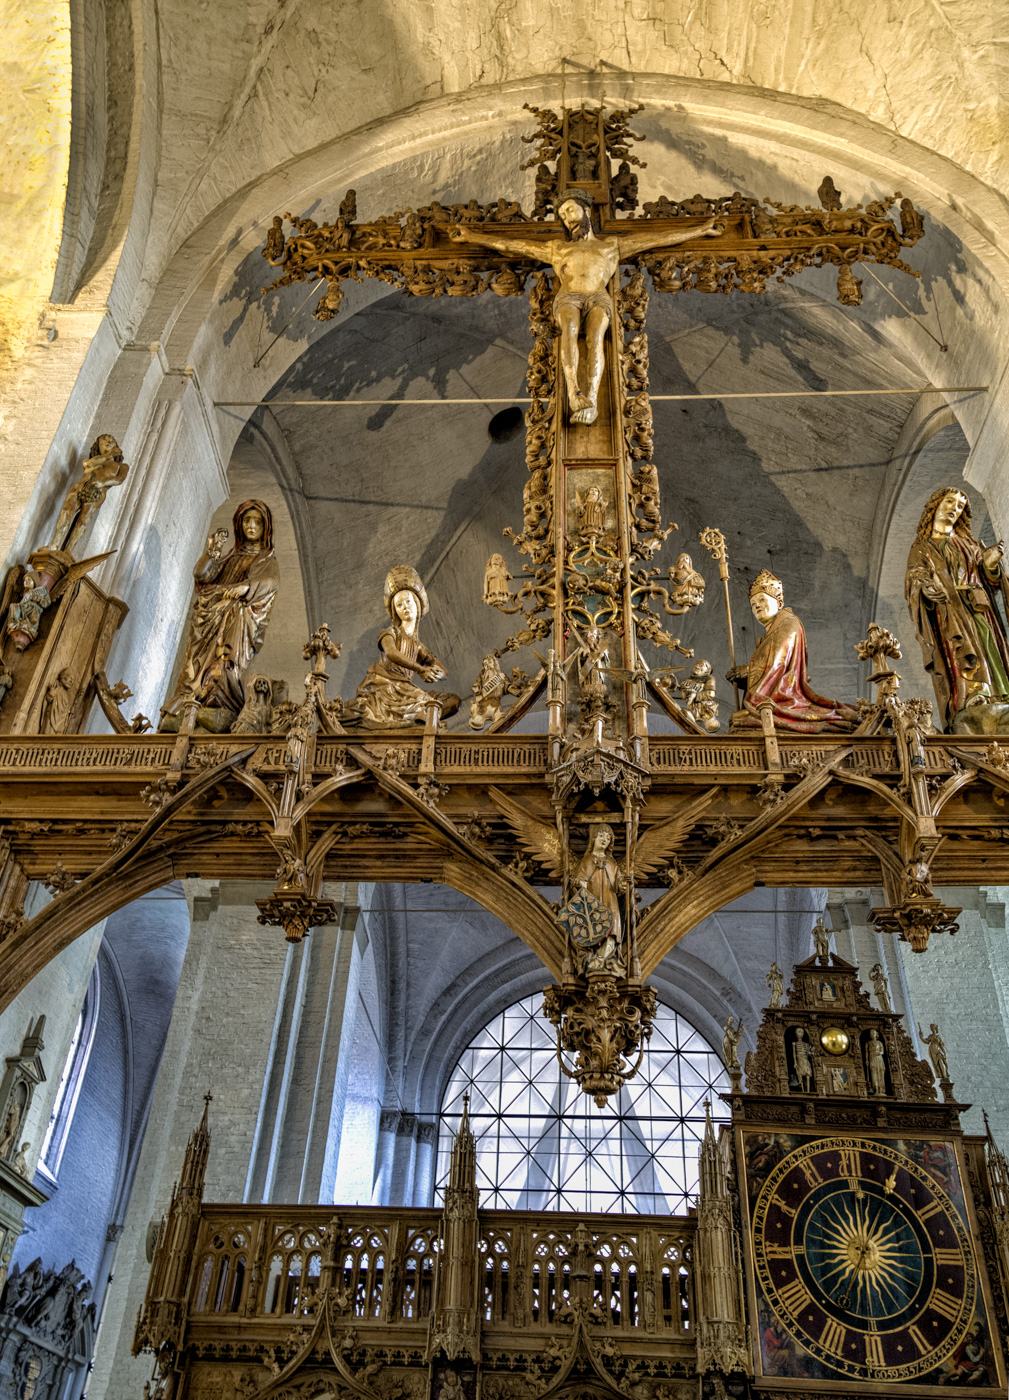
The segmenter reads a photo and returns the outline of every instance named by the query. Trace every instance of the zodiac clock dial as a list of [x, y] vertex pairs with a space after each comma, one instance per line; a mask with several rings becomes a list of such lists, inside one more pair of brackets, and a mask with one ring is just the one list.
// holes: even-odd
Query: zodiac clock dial
[[754, 1205], [752, 1224], [755, 1272], [762, 1292], [779, 1323], [823, 1366], [850, 1380], [923, 1381], [963, 1342], [974, 1315], [979, 1283], [967, 1227], [952, 1199], [929, 1171], [887, 1141], [853, 1138], [812, 1139], [786, 1155], [766, 1177]]

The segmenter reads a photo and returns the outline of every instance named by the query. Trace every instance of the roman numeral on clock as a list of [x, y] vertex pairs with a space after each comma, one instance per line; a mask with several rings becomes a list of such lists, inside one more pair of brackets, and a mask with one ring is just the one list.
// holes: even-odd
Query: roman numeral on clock
[[810, 1295], [802, 1282], [796, 1279], [780, 1290], [778, 1295], [783, 1306], [790, 1311], [797, 1314], [811, 1303]]
[[923, 1355], [931, 1349], [931, 1345], [917, 1327], [913, 1325], [908, 1328], [908, 1334], [921, 1355]]
[[842, 1325], [832, 1319], [828, 1319], [826, 1324], [819, 1338], [820, 1345], [827, 1350], [838, 1354], [842, 1354], [847, 1335], [846, 1330]]
[[793, 1248], [789, 1246], [775, 1245], [767, 1245], [764, 1251], [765, 1257], [769, 1259], [782, 1260], [790, 1260], [797, 1255], [801, 1255], [805, 1252], [803, 1246], [797, 1246]]
[[952, 1322], [958, 1317], [962, 1307], [961, 1301], [940, 1289], [936, 1289], [929, 1301], [929, 1306], [943, 1317]]
[[963, 1258], [959, 1251], [955, 1249], [941, 1248], [934, 1249], [934, 1255], [937, 1266], [941, 1268], [957, 1268], [963, 1266]]
[[823, 1184], [823, 1177], [820, 1175], [812, 1161], [806, 1160], [800, 1163], [800, 1169], [810, 1187], [813, 1188]]
[[926, 1221], [941, 1212], [943, 1208], [938, 1201], [934, 1200], [927, 1205], [917, 1210], [917, 1214], [920, 1221]]
[[867, 1334], [865, 1338], [866, 1352], [866, 1366], [874, 1368], [882, 1368], [886, 1365], [882, 1347], [882, 1340], [878, 1335]]
[[840, 1150], [838, 1176], [856, 1179], [861, 1175], [859, 1152], [854, 1149], [846, 1148]]

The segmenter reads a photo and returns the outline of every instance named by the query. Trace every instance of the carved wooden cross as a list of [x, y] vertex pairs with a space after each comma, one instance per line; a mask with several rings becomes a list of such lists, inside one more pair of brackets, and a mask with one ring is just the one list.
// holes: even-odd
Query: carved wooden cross
[[[275, 218], [262, 254], [280, 272], [270, 289], [305, 281], [326, 282], [313, 314], [322, 321], [337, 314], [344, 280], [373, 277], [414, 296], [520, 295], [530, 282], [530, 325], [534, 340], [528, 371], [527, 466], [522, 532], [507, 531], [525, 559], [517, 592], [501, 555], [489, 561], [484, 600], [508, 613], [523, 612], [524, 624], [494, 655], [551, 639], [556, 660], [597, 655], [591, 695], [578, 682], [586, 667], [566, 667], [568, 704], [550, 707], [558, 752], [570, 723], [629, 747], [640, 763], [647, 750], [645, 681], [638, 641], [685, 653], [665, 624], [703, 600], [703, 582], [686, 554], [663, 577], [649, 564], [674, 526], [662, 524], [648, 387], [646, 271], [656, 291], [763, 292], [769, 276], [782, 280], [810, 266], [837, 265], [839, 300], [848, 305], [862, 300], [854, 262], [884, 263], [917, 276], [901, 259], [902, 249], [921, 238], [924, 221], [908, 200], [901, 200], [899, 225], [888, 214], [897, 196], [846, 210], [829, 176], [819, 185], [819, 209], [732, 195], [674, 201], [663, 195], [638, 211], [638, 181], [630, 120], [639, 108], [608, 112], [583, 108], [560, 113], [532, 108], [538, 129], [522, 139], [536, 148], [522, 169], [536, 168], [533, 213], [527, 217], [516, 202], [432, 204], [358, 222], [355, 191], [348, 191], [335, 222], [323, 225], [292, 215]], [[715, 703], [701, 662], [698, 677], [657, 684], [675, 668], [650, 673], [646, 689], [679, 726], [693, 733], [712, 723]], [[547, 681], [541, 670], [492, 729], [506, 729], [527, 711]], [[621, 285], [620, 267], [632, 269]]]

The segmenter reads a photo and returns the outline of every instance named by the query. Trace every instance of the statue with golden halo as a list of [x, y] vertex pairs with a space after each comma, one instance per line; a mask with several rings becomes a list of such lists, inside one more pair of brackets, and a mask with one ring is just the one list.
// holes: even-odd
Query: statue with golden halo
[[970, 531], [971, 506], [965, 492], [952, 486], [935, 490], [926, 502], [909, 554], [905, 582], [905, 595], [922, 649], [924, 665], [931, 676], [943, 724], [950, 733], [1009, 733], [1009, 638], [996, 601], [1001, 596], [1005, 607], [1009, 601], [1001, 544], [984, 547]]
[[853, 732], [861, 719], [856, 706], [823, 697], [813, 690], [808, 678], [806, 640], [802, 623], [784, 603], [781, 580], [766, 569], [759, 572], [750, 589], [749, 598], [754, 617], [765, 629], [747, 666], [734, 668], [727, 679], [745, 681], [746, 687], [742, 709], [734, 713], [730, 722], [730, 732], [762, 729], [761, 709], [769, 706], [775, 727], [798, 733]]
[[353, 699], [346, 707], [346, 721], [370, 728], [398, 727], [424, 722], [427, 708], [432, 701], [438, 701], [442, 718], [455, 714], [460, 704], [460, 697], [454, 694], [422, 690], [417, 679], [430, 683], [443, 679], [446, 673], [440, 662], [420, 641], [417, 630], [419, 619], [429, 612], [428, 595], [416, 570], [412, 566], [402, 565], [391, 568], [385, 581], [384, 600], [392, 625], [379, 634], [378, 643], [383, 658], [369, 667]]
[[233, 516], [234, 546], [228, 554], [222, 553], [228, 530], [218, 529], [209, 537], [208, 546], [193, 570], [196, 594], [184, 661], [174, 692], [162, 709], [161, 730], [178, 731], [186, 705], [194, 700], [198, 703], [197, 724], [218, 733], [228, 732], [245, 703], [244, 675], [263, 642], [279, 584], [279, 570], [274, 551], [272, 514], [261, 500], [247, 500], [238, 507]]

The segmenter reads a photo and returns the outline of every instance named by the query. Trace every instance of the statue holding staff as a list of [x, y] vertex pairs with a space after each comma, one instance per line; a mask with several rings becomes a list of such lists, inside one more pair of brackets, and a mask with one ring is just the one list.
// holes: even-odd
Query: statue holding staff
[[935, 490], [926, 502], [908, 558], [904, 592], [921, 646], [925, 668], [931, 676], [943, 724], [948, 732], [973, 734], [1009, 733], [1009, 637], [996, 601], [1001, 596], [1004, 608], [1009, 606], [1009, 595], [1000, 542], [985, 548], [970, 530], [970, 500], [960, 488], [946, 487]]

